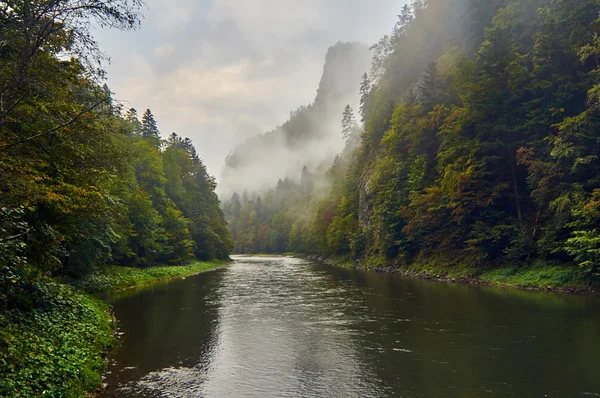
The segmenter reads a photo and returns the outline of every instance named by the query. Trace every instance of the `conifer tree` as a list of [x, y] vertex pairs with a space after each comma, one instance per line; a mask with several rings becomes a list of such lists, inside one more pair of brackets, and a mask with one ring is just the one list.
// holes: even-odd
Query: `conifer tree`
[[353, 110], [348, 104], [344, 110], [342, 116], [342, 134], [345, 141], [351, 137], [356, 126]]
[[428, 66], [423, 74], [422, 79], [418, 86], [418, 91], [420, 102], [424, 105], [426, 109], [432, 109], [435, 104], [437, 100], [437, 82], [436, 80], [437, 66], [435, 62], [431, 62]]
[[369, 97], [371, 90], [371, 82], [367, 73], [363, 73], [362, 80], [360, 88], [360, 106], [359, 111], [361, 118], [361, 122], [365, 122], [368, 109], [368, 105]]
[[160, 134], [157, 125], [156, 121], [150, 109], [147, 109], [144, 114], [142, 118], [142, 122], [141, 131], [143, 138], [151, 141], [157, 144], [160, 138]]

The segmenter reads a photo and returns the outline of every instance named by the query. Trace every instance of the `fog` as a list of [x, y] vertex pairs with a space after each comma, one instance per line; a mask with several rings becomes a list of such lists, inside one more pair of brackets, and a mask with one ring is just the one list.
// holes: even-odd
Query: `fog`
[[[127, 106], [136, 108], [140, 114], [147, 108], [152, 109], [164, 138], [173, 132], [192, 139], [209, 172], [219, 179], [225, 158], [236, 145], [257, 134], [270, 131], [287, 120], [291, 111], [314, 100], [322, 73], [327, 49], [339, 41], [359, 41], [370, 45], [393, 27], [404, 1], [390, 0], [308, 0], [301, 2], [290, 0], [218, 0], [206, 1], [184, 0], [148, 0], [141, 28], [133, 32], [101, 30], [96, 33], [102, 48], [111, 58], [111, 64], [107, 65], [108, 83], [116, 98]], [[322, 155], [340, 150], [342, 141], [307, 146], [304, 150]], [[295, 161], [285, 152], [256, 155], [282, 158], [282, 170]], [[334, 118], [340, 120], [341, 110]]]
[[255, 191], [262, 194], [269, 188], [273, 187], [278, 180], [288, 178], [298, 182], [304, 165], [312, 172], [320, 166], [328, 167], [335, 156], [344, 148], [341, 124], [342, 112], [347, 105], [351, 105], [354, 109], [359, 109], [359, 96], [361, 77], [370, 68], [372, 55], [367, 45], [360, 43], [345, 43], [339, 42], [329, 49], [325, 58], [323, 71], [316, 97], [312, 103], [302, 107], [290, 114], [288, 121], [272, 131], [254, 136], [236, 147], [226, 160], [219, 181], [218, 192], [223, 199], [229, 198], [234, 192]]

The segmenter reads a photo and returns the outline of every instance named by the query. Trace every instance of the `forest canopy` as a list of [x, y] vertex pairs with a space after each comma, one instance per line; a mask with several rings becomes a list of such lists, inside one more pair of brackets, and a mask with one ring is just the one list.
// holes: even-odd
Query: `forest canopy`
[[374, 45], [372, 68], [363, 75], [359, 110], [345, 109], [339, 133], [352, 138], [330, 166], [302, 170], [301, 179], [282, 179], [269, 190], [234, 194], [223, 206], [238, 252], [296, 252], [342, 257], [380, 266], [402, 267], [430, 262], [484, 268], [508, 265], [555, 264], [578, 267], [593, 276], [600, 268], [600, 39], [600, 4], [595, 0], [416, 0], [404, 7], [393, 30]]
[[0, 2], [0, 216], [0, 307], [3, 311], [28, 302], [23, 298], [35, 291], [37, 278], [44, 275], [67, 275], [79, 277], [107, 264], [146, 266], [157, 264], [180, 264], [195, 259], [228, 259], [232, 244], [215, 191], [215, 179], [208, 174], [191, 141], [175, 134], [163, 139], [150, 109], [140, 117], [135, 109], [128, 109], [113, 99], [110, 89], [104, 84], [103, 55], [90, 33], [92, 24], [126, 30], [136, 28], [140, 21], [139, 9], [143, 2], [136, 0], [33, 0]]

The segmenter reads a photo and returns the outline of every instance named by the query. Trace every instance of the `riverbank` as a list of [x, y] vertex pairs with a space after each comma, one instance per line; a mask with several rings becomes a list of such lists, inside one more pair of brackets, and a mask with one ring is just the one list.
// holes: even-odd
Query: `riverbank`
[[101, 373], [106, 367], [106, 354], [116, 341], [112, 334], [114, 323], [109, 306], [100, 300], [49, 278], [43, 278], [33, 285], [34, 290], [24, 299], [25, 306], [0, 315], [0, 397], [81, 397], [96, 389], [101, 381]]
[[471, 267], [452, 266], [448, 267], [439, 262], [420, 263], [405, 267], [387, 267], [369, 266], [368, 262], [358, 262], [342, 257], [327, 258], [310, 256], [303, 256], [306, 258], [321, 261], [330, 265], [374, 270], [381, 273], [399, 274], [405, 277], [456, 283], [490, 286], [497, 286], [521, 289], [576, 294], [600, 295], [600, 279], [592, 277], [578, 268], [572, 266], [550, 265], [540, 262], [530, 266], [507, 266], [491, 269], [478, 269]]
[[75, 397], [90, 396], [101, 384], [101, 374], [105, 370], [108, 351], [116, 344], [117, 340], [114, 336], [116, 324], [108, 305], [94, 295], [102, 293], [110, 293], [204, 272], [225, 265], [226, 261], [196, 262], [189, 265], [152, 267], [144, 269], [110, 266], [78, 280], [56, 279], [44, 277], [31, 284], [31, 288], [23, 293], [23, 306], [0, 315], [0, 397]]
[[188, 276], [214, 269], [229, 263], [228, 261], [223, 261], [218, 260], [210, 262], [195, 262], [189, 265], [177, 266], [165, 266], [142, 268], [135, 268], [115, 266], [109, 266], [95, 272], [83, 278], [76, 280], [69, 280], [68, 283], [85, 292], [93, 294], [104, 293], [114, 293], [124, 290], [143, 286], [175, 278]]

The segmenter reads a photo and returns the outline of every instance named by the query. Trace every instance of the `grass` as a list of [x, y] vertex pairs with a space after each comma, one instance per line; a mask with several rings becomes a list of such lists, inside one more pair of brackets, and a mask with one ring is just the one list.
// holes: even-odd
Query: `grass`
[[449, 279], [463, 279], [479, 281], [495, 285], [500, 285], [514, 287], [545, 289], [566, 289], [587, 290], [595, 286], [596, 280], [579, 268], [572, 265], [559, 265], [538, 261], [532, 265], [507, 265], [492, 269], [485, 269], [461, 265], [459, 261], [448, 265], [437, 259], [426, 262], [422, 262], [407, 268], [407, 272], [422, 276], [439, 277]]
[[101, 381], [100, 376], [106, 365], [105, 354], [115, 342], [112, 333], [112, 319], [108, 305], [99, 300], [81, 293], [70, 287], [46, 278], [37, 283], [36, 299], [41, 305], [29, 310], [21, 309], [0, 315], [0, 397], [81, 397], [96, 389]]
[[[468, 261], [459, 257], [455, 257], [451, 260], [441, 257], [422, 257], [410, 265], [396, 268], [390, 266], [390, 269], [412, 276], [427, 278], [433, 278], [451, 280], [455, 279], [473, 283], [482, 282], [493, 285], [526, 288], [545, 289], [584, 292], [600, 292], [600, 278], [595, 277], [573, 265], [560, 265], [538, 261], [532, 265], [524, 266], [507, 265], [492, 269], [486, 269], [465, 265]], [[348, 267], [354, 265], [347, 257], [328, 257], [326, 261], [342, 267]], [[388, 267], [379, 265], [381, 261], [367, 258], [358, 262], [359, 266], [365, 268], [378, 268], [384, 269]]]
[[589, 276], [578, 268], [565, 266], [545, 266], [540, 264], [532, 267], [506, 267], [488, 271], [481, 275], [479, 279], [493, 284], [520, 287], [547, 288], [556, 289], [585, 287], [589, 287], [592, 282]]
[[213, 261], [211, 262], [196, 262], [188, 265], [180, 266], [162, 266], [143, 268], [135, 268], [115, 266], [108, 266], [93, 273], [81, 279], [70, 281], [70, 283], [82, 290], [89, 293], [112, 293], [130, 288], [141, 286], [178, 277], [187, 276], [219, 267], [228, 263], [225, 261]]

